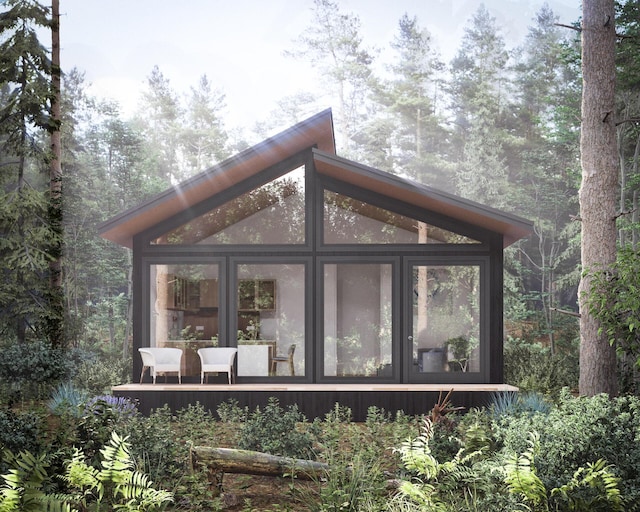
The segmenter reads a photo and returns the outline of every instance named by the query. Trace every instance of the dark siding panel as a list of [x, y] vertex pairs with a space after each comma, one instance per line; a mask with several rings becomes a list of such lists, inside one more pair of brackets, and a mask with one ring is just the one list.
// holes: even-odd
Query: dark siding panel
[[[333, 409], [336, 403], [348, 407], [352, 410], [354, 421], [360, 422], [365, 421], [369, 407], [376, 406], [394, 414], [397, 410], [409, 415], [428, 414], [439, 399], [439, 393], [419, 391], [414, 392], [380, 391], [371, 392], [361, 391], [351, 391], [347, 392], [335, 391], [241, 391], [227, 390], [205, 391], [160, 391], [114, 391], [115, 396], [126, 396], [139, 402], [139, 410], [145, 415], [167, 404], [174, 412], [198, 402], [215, 415], [218, 405], [231, 399], [237, 400], [242, 407], [247, 406], [252, 412], [257, 407], [264, 408], [271, 396], [277, 398], [282, 407], [297, 404], [300, 411], [310, 420], [320, 418]], [[486, 405], [490, 398], [490, 392], [455, 392], [451, 398], [453, 405], [468, 408]]]

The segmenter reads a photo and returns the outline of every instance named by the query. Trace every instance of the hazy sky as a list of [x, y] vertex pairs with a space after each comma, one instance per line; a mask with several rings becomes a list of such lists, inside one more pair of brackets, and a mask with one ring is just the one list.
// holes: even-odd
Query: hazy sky
[[[176, 91], [186, 93], [204, 73], [213, 85], [226, 93], [229, 117], [234, 125], [253, 126], [255, 120], [265, 120], [279, 98], [303, 89], [314, 89], [313, 75], [307, 64], [283, 55], [284, 50], [292, 48], [293, 42], [310, 23], [313, 0], [128, 0], [61, 0], [61, 30], [62, 64], [64, 71], [75, 67], [86, 73], [87, 82], [92, 84], [91, 92], [100, 97], [109, 97], [121, 103], [125, 114], [133, 110], [152, 68], [157, 65]], [[509, 45], [520, 42], [536, 12], [544, 4], [544, 0], [386, 0], [336, 0], [344, 12], [352, 12], [360, 17], [364, 44], [384, 50], [397, 32], [398, 21], [405, 12], [418, 17], [419, 22], [431, 32], [435, 44], [447, 61], [455, 54], [465, 25], [482, 2], [496, 18]], [[580, 17], [580, 0], [547, 0], [562, 23], [569, 24]]]

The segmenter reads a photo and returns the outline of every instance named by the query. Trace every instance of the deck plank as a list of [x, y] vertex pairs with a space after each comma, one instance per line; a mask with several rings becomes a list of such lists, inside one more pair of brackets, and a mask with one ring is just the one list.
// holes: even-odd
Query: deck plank
[[173, 392], [188, 391], [248, 391], [301, 392], [307, 391], [312, 392], [330, 391], [335, 392], [374, 392], [378, 391], [391, 392], [437, 392], [441, 391], [468, 392], [499, 392], [518, 391], [517, 387], [506, 384], [345, 384], [341, 383], [333, 384], [289, 384], [285, 383], [269, 384], [265, 383], [239, 384], [193, 384], [189, 383], [177, 384], [166, 384], [161, 382], [154, 384], [147, 383], [139, 384], [127, 384], [115, 386], [111, 390], [120, 392], [127, 391], [169, 391]]

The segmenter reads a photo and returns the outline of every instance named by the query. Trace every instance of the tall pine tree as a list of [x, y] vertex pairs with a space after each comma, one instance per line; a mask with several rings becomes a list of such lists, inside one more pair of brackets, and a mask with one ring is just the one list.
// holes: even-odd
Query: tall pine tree
[[[49, 338], [56, 344], [62, 344], [61, 329], [62, 313], [57, 300], [60, 296], [58, 280], [50, 281], [51, 263], [59, 261], [61, 244], [60, 211], [56, 209], [61, 197], [56, 188], [50, 194], [44, 172], [52, 158], [43, 141], [46, 133], [55, 133], [58, 128], [58, 121], [52, 111], [56, 101], [56, 91], [52, 84], [52, 64], [48, 52], [38, 39], [37, 27], [52, 28], [49, 10], [33, 0], [8, 0], [4, 5], [7, 9], [0, 14], [0, 86], [2, 90], [0, 109], [0, 149], [3, 161], [0, 205], [0, 250], [3, 278], [0, 287], [0, 314], [4, 328], [10, 328], [20, 342], [25, 341], [28, 331]], [[54, 173], [55, 188], [60, 186], [60, 176]], [[57, 229], [52, 229], [51, 220], [55, 217]], [[50, 198], [54, 198], [54, 209], [50, 208]], [[57, 288], [52, 294], [51, 283]], [[50, 300], [55, 296], [55, 306]], [[55, 73], [59, 76], [59, 65]]]

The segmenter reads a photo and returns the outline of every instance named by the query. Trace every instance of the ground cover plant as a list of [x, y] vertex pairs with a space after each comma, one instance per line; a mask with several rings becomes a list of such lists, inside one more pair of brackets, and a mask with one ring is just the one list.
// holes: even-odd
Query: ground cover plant
[[[415, 417], [371, 407], [364, 422], [354, 423], [350, 409], [338, 403], [321, 418], [307, 418], [295, 407], [282, 407], [274, 397], [265, 407], [251, 410], [230, 399], [210, 411], [197, 403], [176, 412], [164, 406], [143, 417], [133, 402], [107, 394], [100, 386], [69, 378], [75, 372], [57, 372], [46, 394], [44, 383], [17, 396], [12, 386], [2, 388], [0, 416], [0, 495], [7, 501], [0, 510], [12, 510], [11, 505], [39, 510], [43, 503], [56, 503], [64, 510], [113, 510], [122, 496], [97, 490], [101, 484], [105, 490], [114, 482], [94, 478], [104, 470], [104, 451], [117, 439], [126, 442], [127, 462], [123, 458], [122, 469], [136, 474], [138, 491], [148, 488], [168, 499], [146, 504], [131, 502], [131, 510], [249, 511], [430, 511], [580, 510], [587, 506], [592, 510], [640, 510], [640, 479], [635, 462], [640, 459], [640, 399], [632, 396], [579, 398], [561, 384], [572, 380], [571, 362], [517, 340], [508, 341], [506, 351], [514, 360], [523, 361], [541, 378], [529, 380], [529, 391], [496, 394], [488, 407], [466, 411], [455, 408], [455, 394], [443, 398], [429, 411]], [[308, 482], [286, 473], [284, 478], [225, 473], [219, 488], [206, 467], [192, 464], [195, 445], [250, 450], [326, 463], [327, 471]], [[77, 482], [65, 478], [71, 466], [93, 481], [82, 489], [83, 503], [79, 503]], [[65, 368], [105, 365], [84, 354], [76, 354]], [[509, 373], [524, 380], [524, 373]]]
[[[105, 449], [111, 446], [112, 456], [127, 443], [121, 468], [137, 476], [133, 488], [163, 500], [143, 504], [132, 501], [126, 510], [259, 511], [423, 511], [586, 510], [640, 510], [640, 476], [636, 468], [640, 430], [640, 399], [633, 397], [576, 398], [566, 389], [553, 399], [532, 393], [495, 396], [491, 407], [442, 414], [442, 403], [423, 416], [413, 417], [372, 407], [365, 422], [353, 423], [350, 409], [338, 404], [323, 417], [309, 420], [294, 407], [284, 408], [273, 398], [265, 408], [249, 410], [232, 401], [219, 404], [215, 412], [195, 403], [177, 412], [163, 407], [146, 417], [138, 413], [133, 402], [107, 395], [93, 395], [63, 383], [40, 408], [25, 410], [4, 408], [0, 423], [18, 435], [2, 437], [0, 510], [25, 510], [27, 500], [36, 511], [45, 503], [67, 504], [72, 510], [112, 510], [123, 496], [98, 492], [99, 486], [112, 486], [113, 480], [95, 478], [104, 471]], [[329, 465], [325, 474], [308, 482], [291, 476], [273, 477], [226, 473], [218, 489], [205, 468], [191, 465], [193, 446], [245, 448], [320, 461]], [[78, 480], [69, 480], [70, 467], [93, 481], [78, 491]], [[120, 441], [120, 448], [114, 448], [114, 438]]]

